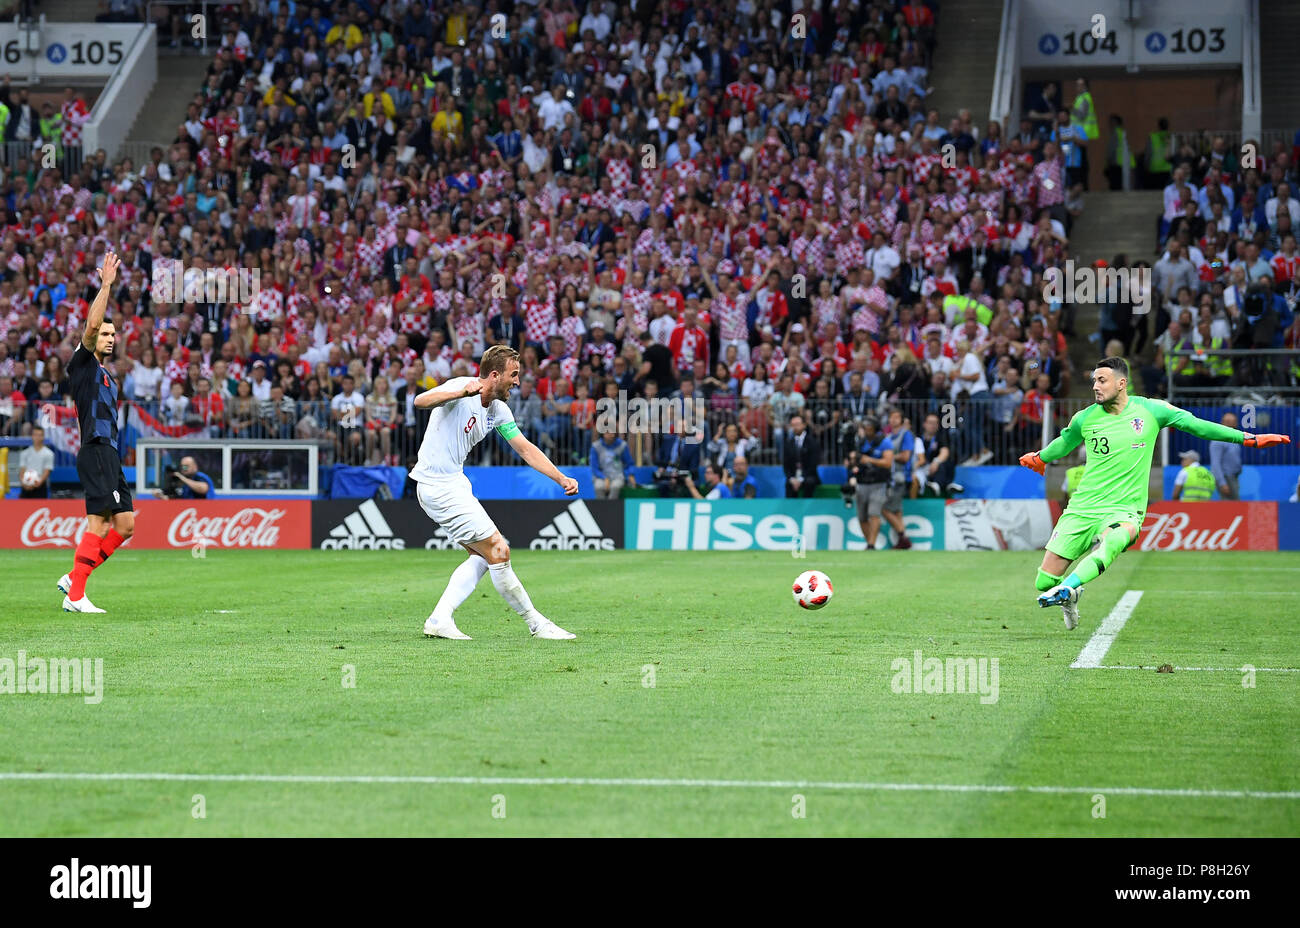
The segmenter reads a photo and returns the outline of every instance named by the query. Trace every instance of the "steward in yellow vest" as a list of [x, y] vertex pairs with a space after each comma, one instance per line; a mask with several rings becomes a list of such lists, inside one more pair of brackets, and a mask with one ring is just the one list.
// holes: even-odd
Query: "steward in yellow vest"
[[1215, 480], [1211, 471], [1199, 463], [1199, 454], [1194, 451], [1186, 451], [1180, 457], [1183, 468], [1174, 480], [1173, 499], [1184, 501], [1209, 501], [1213, 496], [1215, 489]]

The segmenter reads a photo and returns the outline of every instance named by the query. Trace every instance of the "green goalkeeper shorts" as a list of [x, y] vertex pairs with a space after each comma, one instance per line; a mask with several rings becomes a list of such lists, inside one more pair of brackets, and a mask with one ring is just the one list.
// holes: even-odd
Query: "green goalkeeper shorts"
[[1114, 510], [1105, 514], [1075, 513], [1067, 509], [1059, 519], [1046, 546], [1047, 550], [1071, 562], [1087, 554], [1099, 536], [1109, 528], [1118, 524], [1129, 523], [1141, 528], [1145, 516], [1145, 512], [1134, 510]]

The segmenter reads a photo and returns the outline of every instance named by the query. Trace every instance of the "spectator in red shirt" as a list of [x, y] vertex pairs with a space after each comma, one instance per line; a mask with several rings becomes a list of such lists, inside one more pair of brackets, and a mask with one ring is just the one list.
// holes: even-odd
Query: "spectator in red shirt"
[[670, 338], [669, 347], [673, 355], [676, 368], [680, 372], [691, 372], [696, 358], [704, 358], [707, 362], [709, 347], [707, 333], [698, 324], [697, 313], [694, 305], [687, 305], [684, 310], [684, 319], [674, 329]]
[[1049, 375], [1040, 373], [1035, 377], [1034, 388], [1025, 393], [1015, 416], [1015, 430], [1018, 449], [1036, 449], [1042, 445], [1045, 402], [1051, 399], [1050, 387], [1051, 379]]
[[212, 392], [210, 380], [206, 377], [200, 377], [195, 395], [190, 399], [190, 415], [201, 419], [204, 426], [220, 425], [224, 418], [225, 405], [221, 395]]

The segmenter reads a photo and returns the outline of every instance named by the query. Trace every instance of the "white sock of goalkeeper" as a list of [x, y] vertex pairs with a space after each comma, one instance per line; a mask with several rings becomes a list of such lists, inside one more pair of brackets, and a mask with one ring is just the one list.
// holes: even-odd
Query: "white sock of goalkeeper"
[[494, 585], [498, 592], [519, 615], [532, 623], [537, 614], [528, 594], [515, 574], [509, 561], [492, 564], [488, 568]]
[[434, 611], [436, 615], [442, 618], [451, 618], [454, 612], [471, 594], [488, 569], [488, 562], [479, 554], [471, 554], [469, 558], [456, 568], [449, 580], [447, 586]]

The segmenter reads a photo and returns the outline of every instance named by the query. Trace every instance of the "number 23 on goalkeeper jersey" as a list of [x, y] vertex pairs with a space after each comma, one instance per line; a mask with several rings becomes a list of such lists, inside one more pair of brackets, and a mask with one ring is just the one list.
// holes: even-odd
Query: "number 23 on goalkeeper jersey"
[[1088, 407], [1075, 415], [1059, 437], [1049, 444], [1040, 455], [1048, 463], [1064, 457], [1082, 443], [1087, 455], [1087, 468], [1077, 490], [1071, 497], [1068, 508], [1072, 513], [1107, 512], [1122, 509], [1144, 512], [1147, 507], [1151, 467], [1160, 429], [1173, 426], [1201, 438], [1242, 443], [1244, 432], [1200, 419], [1161, 400], [1130, 395], [1126, 406], [1117, 414], [1108, 414], [1099, 403]]

